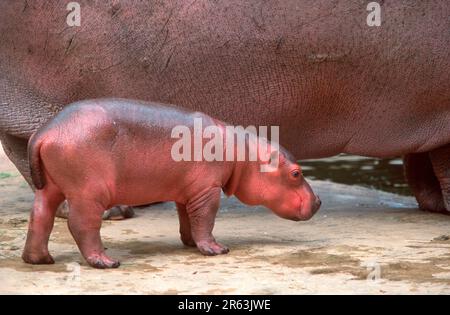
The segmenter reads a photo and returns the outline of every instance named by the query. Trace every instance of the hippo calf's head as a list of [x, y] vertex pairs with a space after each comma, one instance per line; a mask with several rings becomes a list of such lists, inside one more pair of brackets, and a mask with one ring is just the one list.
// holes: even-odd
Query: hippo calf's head
[[277, 166], [272, 170], [268, 172], [262, 172], [260, 168], [262, 162], [249, 162], [237, 167], [239, 180], [235, 180], [233, 192], [236, 197], [243, 202], [250, 205], [262, 205], [272, 210], [274, 213], [283, 218], [297, 221], [310, 219], [320, 208], [321, 202], [318, 196], [314, 194], [310, 186], [304, 178], [300, 167], [289, 152], [280, 147], [279, 150], [271, 152], [271, 162], [275, 157], [278, 161]]

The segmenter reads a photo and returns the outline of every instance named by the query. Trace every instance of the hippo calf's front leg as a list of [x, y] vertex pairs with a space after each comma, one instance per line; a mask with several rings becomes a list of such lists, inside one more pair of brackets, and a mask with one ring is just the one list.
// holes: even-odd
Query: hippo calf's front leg
[[186, 210], [190, 223], [192, 238], [200, 252], [204, 255], [212, 256], [213, 255], [225, 254], [229, 252], [229, 249], [225, 246], [216, 242], [216, 241], [212, 234], [212, 231], [214, 227], [215, 219], [220, 201], [220, 194], [221, 190], [220, 187], [214, 187], [191, 200], [190, 200], [186, 206]]
[[192, 247], [196, 247], [195, 241], [193, 239], [191, 230], [191, 226], [188, 214], [185, 205], [178, 203], [176, 203], [176, 205], [178, 213], [180, 228], [179, 227], [180, 236], [182, 243], [187, 246]]

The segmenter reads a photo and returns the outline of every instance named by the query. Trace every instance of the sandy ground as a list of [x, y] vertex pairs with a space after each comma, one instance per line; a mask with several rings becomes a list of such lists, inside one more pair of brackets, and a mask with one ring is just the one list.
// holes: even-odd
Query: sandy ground
[[26, 234], [28, 216], [34, 195], [14, 167], [0, 150], [0, 293], [27, 294], [110, 294], [287, 294], [316, 293], [337, 294], [450, 293], [450, 216], [425, 213], [417, 210], [413, 199], [358, 187], [316, 181], [310, 182], [323, 201], [322, 210], [310, 221], [298, 223], [281, 219], [264, 209], [246, 207], [233, 198], [223, 200], [221, 210], [216, 223], [215, 234], [218, 240], [230, 246], [231, 252], [227, 255], [212, 257], [201, 256], [195, 249], [183, 247], [179, 240], [176, 211], [171, 203], [161, 204], [137, 211], [137, 217], [126, 221], [103, 223], [102, 235], [109, 254], [121, 260], [122, 266], [114, 270], [95, 270], [86, 265], [71, 238], [64, 220], [57, 218], [50, 243], [50, 250], [57, 264], [45, 266], [33, 266], [22, 263], [20, 256]]

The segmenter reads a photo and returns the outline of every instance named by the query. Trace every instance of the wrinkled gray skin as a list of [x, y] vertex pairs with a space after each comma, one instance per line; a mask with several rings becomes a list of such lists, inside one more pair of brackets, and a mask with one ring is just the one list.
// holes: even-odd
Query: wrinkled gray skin
[[450, 1], [383, 1], [382, 6], [382, 27], [367, 27], [367, 1], [293, 0], [265, 1], [81, 1], [81, 27], [69, 27], [66, 23], [66, 1], [0, 1], [0, 137], [5, 151], [26, 179], [30, 179], [26, 156], [27, 141], [31, 134], [65, 105], [81, 99], [105, 97], [120, 97], [175, 104], [203, 112], [233, 124], [279, 125], [281, 130], [280, 142], [300, 159], [326, 157], [342, 152], [376, 157], [405, 156], [407, 177], [422, 209], [434, 211], [450, 210], [450, 15]]

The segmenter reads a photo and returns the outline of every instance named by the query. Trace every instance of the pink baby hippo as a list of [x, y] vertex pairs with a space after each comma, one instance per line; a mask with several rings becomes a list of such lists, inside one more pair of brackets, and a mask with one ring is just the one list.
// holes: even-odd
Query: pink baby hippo
[[[115, 205], [142, 205], [157, 202], [172, 201], [176, 203], [179, 217], [181, 240], [186, 246], [196, 246], [203, 255], [226, 254], [230, 249], [216, 241], [212, 233], [222, 189], [228, 196], [234, 195], [245, 204], [265, 206], [281, 217], [295, 221], [310, 219], [322, 204], [302, 175], [300, 167], [286, 149], [267, 143], [267, 152], [271, 159], [263, 159], [258, 141], [253, 141], [246, 138], [245, 145], [249, 152], [257, 146], [257, 160], [235, 158], [238, 150], [231, 151], [233, 159], [198, 160], [174, 159], [173, 152], [180, 140], [172, 135], [177, 125], [194, 131], [194, 120], [201, 119], [203, 128], [214, 126], [218, 129], [224, 153], [230, 155], [230, 148], [226, 144], [229, 135], [225, 124], [202, 113], [192, 112], [173, 106], [120, 99], [99, 99], [79, 102], [69, 105], [33, 135], [29, 142], [28, 150], [32, 176], [36, 189], [27, 238], [22, 258], [25, 262], [33, 264], [48, 264], [55, 263], [48, 250], [48, 243], [58, 205], [66, 199], [69, 205], [68, 227], [86, 261], [95, 268], [116, 268], [121, 264], [106, 255], [100, 236], [103, 212]], [[272, 167], [270, 171], [261, 171], [263, 166]]]

